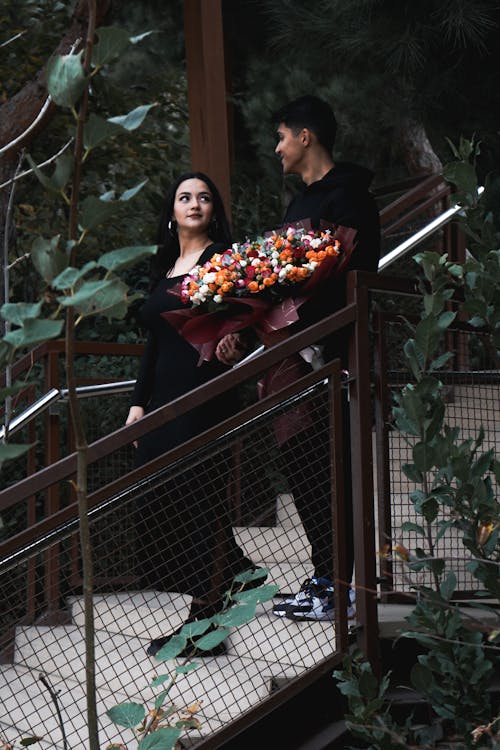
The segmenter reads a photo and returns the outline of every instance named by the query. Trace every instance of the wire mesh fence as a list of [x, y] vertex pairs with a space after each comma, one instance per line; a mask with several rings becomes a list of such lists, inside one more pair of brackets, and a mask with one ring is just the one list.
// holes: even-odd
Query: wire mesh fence
[[[103, 749], [113, 742], [131, 743], [134, 730], [114, 724], [107, 712], [118, 704], [135, 703], [154, 710], [156, 699], [177, 666], [196, 660], [198, 668], [175, 677], [166, 702], [176, 706], [166, 723], [190, 716], [192, 727], [183, 738], [183, 747], [195, 746], [264, 701], [323, 660], [337, 656], [339, 646], [331, 597], [316, 598], [325, 612], [306, 620], [298, 610], [272, 611], [297, 592], [314, 571], [311, 547], [302, 522], [317, 524], [316, 544], [328, 553], [333, 566], [332, 544], [345, 544], [344, 536], [323, 520], [331, 517], [332, 487], [336, 486], [329, 449], [335, 444], [331, 389], [327, 380], [322, 381], [174, 462], [170, 463], [89, 512], [95, 581], [93, 603], [99, 742]], [[0, 568], [2, 663], [0, 667], [2, 714], [0, 733], [9, 743], [26, 736], [39, 736], [44, 747], [87, 747], [84, 621], [85, 617], [77, 519], [73, 519]], [[226, 591], [257, 593], [255, 617], [232, 629], [219, 647], [164, 662], [147, 653], [155, 639], [167, 640], [191, 617], [209, 616], [227, 606]], [[261, 568], [263, 578], [234, 584], [235, 575]], [[277, 587], [277, 597], [259, 601], [258, 592], [273, 584]], [[99, 484], [108, 474], [101, 459], [94, 467]]]
[[[459, 430], [459, 442], [477, 439], [482, 428], [484, 435], [479, 454], [498, 446], [500, 431], [500, 379], [488, 356], [487, 337], [477, 332], [457, 327], [450, 329], [447, 340], [443, 344], [443, 350], [453, 351], [454, 355], [448, 370], [439, 371], [436, 375], [443, 384], [443, 396], [446, 404], [444, 423]], [[410, 497], [411, 493], [421, 487], [408, 479], [402, 468], [404, 464], [413, 462], [413, 444], [417, 440], [394, 429], [390, 409], [393, 403], [391, 394], [401, 390], [404, 384], [413, 382], [411, 373], [405, 368], [400, 343], [407, 333], [407, 323], [402, 317], [386, 315], [383, 322], [386, 356], [386, 383], [389, 411], [385, 416], [388, 426], [386, 451], [389, 470], [388, 494], [382, 499], [379, 529], [380, 550], [386, 545], [393, 547], [397, 542], [410, 551], [422, 546], [422, 541], [417, 532], [402, 528], [405, 522], [420, 522]], [[482, 587], [469, 570], [470, 555], [462, 541], [463, 532], [458, 528], [449, 528], [442, 537], [435, 540], [434, 555], [444, 559], [457, 575], [457, 591], [466, 596]], [[413, 591], [415, 585], [432, 585], [431, 571], [425, 570], [409, 575], [406, 563], [394, 557], [388, 571], [382, 562], [381, 576], [385, 577], [386, 589], [403, 597]], [[452, 510], [442, 505], [438, 521], [452, 520]]]

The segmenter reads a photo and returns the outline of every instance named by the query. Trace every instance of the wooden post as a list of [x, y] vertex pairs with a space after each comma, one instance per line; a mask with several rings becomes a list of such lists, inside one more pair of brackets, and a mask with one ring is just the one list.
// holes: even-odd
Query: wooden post
[[230, 157], [228, 125], [228, 106], [226, 94], [226, 75], [224, 49], [224, 37], [221, 0], [184, 0], [184, 21], [188, 92], [192, 168], [206, 173], [216, 184], [222, 196], [229, 220], [231, 216]]

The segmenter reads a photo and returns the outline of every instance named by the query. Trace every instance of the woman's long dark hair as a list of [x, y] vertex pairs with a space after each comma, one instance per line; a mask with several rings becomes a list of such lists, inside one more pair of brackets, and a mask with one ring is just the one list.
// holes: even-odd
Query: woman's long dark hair
[[204, 182], [211, 192], [213, 201], [213, 217], [208, 229], [208, 234], [213, 243], [223, 243], [228, 249], [232, 243], [231, 231], [224, 207], [223, 201], [217, 188], [211, 179], [202, 172], [188, 172], [181, 175], [173, 182], [168, 191], [165, 199], [164, 206], [160, 219], [157, 236], [158, 249], [152, 261], [151, 268], [151, 287], [155, 286], [159, 279], [171, 270], [180, 254], [180, 248], [177, 232], [174, 228], [170, 229], [168, 225], [172, 218], [176, 192], [180, 184], [186, 180], [195, 178]]

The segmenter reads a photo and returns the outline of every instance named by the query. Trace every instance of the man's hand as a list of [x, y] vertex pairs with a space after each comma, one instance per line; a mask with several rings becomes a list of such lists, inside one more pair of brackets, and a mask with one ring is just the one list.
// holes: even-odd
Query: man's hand
[[219, 342], [214, 353], [219, 361], [228, 366], [232, 366], [241, 360], [245, 355], [247, 351], [247, 347], [239, 333], [231, 333], [223, 337]]

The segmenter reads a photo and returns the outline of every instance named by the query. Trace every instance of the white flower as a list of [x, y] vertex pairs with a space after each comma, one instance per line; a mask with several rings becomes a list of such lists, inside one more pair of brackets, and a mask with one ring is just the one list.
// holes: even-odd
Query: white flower
[[322, 239], [320, 238], [314, 238], [310, 240], [310, 246], [315, 249], [322, 243]]
[[219, 294], [215, 294], [217, 295], [214, 295], [213, 300], [215, 303], [220, 303], [223, 301], [223, 297]]
[[[202, 296], [204, 297], [208, 292], [209, 294], [210, 290], [207, 284], [206, 285], [205, 283], [200, 286], [199, 293], [200, 297]], [[204, 278], [206, 279], [206, 275]]]
[[216, 278], [216, 273], [214, 272], [209, 272], [204, 275], [203, 280], [203, 284], [206, 285], [212, 283], [214, 283]]

